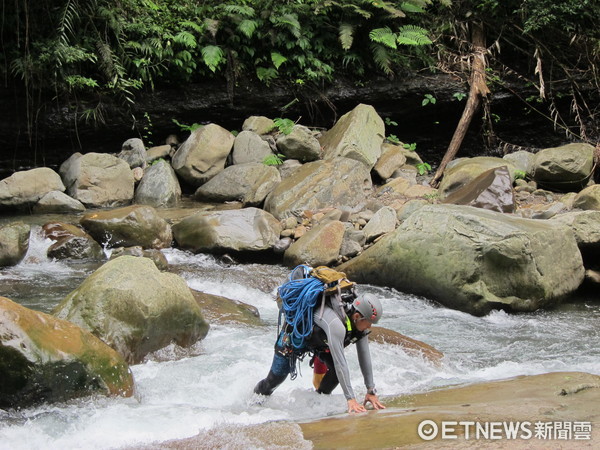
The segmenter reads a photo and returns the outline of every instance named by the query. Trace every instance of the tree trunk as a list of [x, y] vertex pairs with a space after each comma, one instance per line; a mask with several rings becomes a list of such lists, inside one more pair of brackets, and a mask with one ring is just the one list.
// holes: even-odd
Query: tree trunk
[[486, 50], [485, 37], [482, 22], [472, 23], [471, 42], [473, 50], [473, 57], [470, 81], [470, 89], [469, 94], [465, 108], [446, 152], [433, 178], [430, 183], [431, 186], [438, 187], [446, 166], [456, 155], [468, 130], [470, 124], [475, 113], [478, 109], [481, 103], [482, 98], [488, 96], [490, 92], [487, 86], [485, 71], [487, 66], [485, 56]]

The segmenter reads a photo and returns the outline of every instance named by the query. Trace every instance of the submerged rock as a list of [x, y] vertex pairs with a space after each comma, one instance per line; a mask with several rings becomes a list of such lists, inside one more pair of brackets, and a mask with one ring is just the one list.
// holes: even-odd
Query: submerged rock
[[47, 401], [63, 401], [95, 393], [113, 395], [132, 396], [134, 387], [133, 378], [128, 366], [120, 355], [92, 334], [67, 321], [55, 318], [47, 314], [30, 310], [4, 297], [0, 297], [0, 385], [0, 407], [19, 407]]

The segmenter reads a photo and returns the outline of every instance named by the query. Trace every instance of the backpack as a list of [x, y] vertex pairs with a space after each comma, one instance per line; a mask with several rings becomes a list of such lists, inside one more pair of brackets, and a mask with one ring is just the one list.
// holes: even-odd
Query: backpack
[[334, 309], [342, 321], [346, 321], [346, 312], [356, 297], [355, 290], [355, 283], [348, 280], [345, 274], [324, 266], [313, 268], [307, 265], [299, 265], [291, 271], [287, 281], [278, 288], [278, 296], [281, 300], [278, 328], [278, 346], [284, 349], [285, 356], [290, 357], [290, 371], [292, 379], [296, 377], [295, 366], [295, 361], [303, 358], [306, 353], [310, 351], [305, 345], [313, 330], [313, 317], [315, 309], [320, 301], [321, 315], [326, 302]]

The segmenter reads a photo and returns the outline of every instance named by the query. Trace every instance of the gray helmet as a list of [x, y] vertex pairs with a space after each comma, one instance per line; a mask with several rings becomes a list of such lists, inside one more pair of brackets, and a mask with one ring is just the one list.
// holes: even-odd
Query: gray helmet
[[353, 305], [356, 311], [360, 313], [363, 317], [375, 325], [379, 320], [383, 313], [383, 309], [381, 303], [378, 298], [371, 294], [365, 294], [361, 296], [354, 300]]

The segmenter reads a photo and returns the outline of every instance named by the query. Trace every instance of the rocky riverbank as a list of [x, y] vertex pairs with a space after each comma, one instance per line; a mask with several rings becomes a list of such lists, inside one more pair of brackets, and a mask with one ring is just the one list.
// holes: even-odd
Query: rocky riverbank
[[[27, 252], [30, 226], [9, 220], [11, 212], [62, 213], [77, 216], [75, 223], [53, 222], [44, 224], [44, 234], [55, 242], [47, 252], [53, 258], [104, 260], [102, 246], [112, 248], [112, 258], [61, 303], [53, 314], [73, 322], [118, 352], [130, 365], [141, 361], [145, 355], [172, 342], [188, 347], [204, 337], [209, 329], [197, 298], [178, 275], [170, 274], [161, 249], [175, 247], [197, 253], [214, 253], [230, 261], [262, 259], [286, 264], [339, 265], [354, 280], [425, 296], [446, 306], [481, 316], [496, 308], [518, 313], [551, 307], [588, 284], [597, 283], [600, 260], [600, 189], [593, 182], [597, 150], [586, 144], [573, 144], [532, 153], [520, 152], [501, 158], [461, 158], [448, 167], [438, 190], [428, 185], [427, 164], [407, 145], [387, 139], [384, 121], [373, 107], [360, 104], [325, 132], [260, 116], [249, 117], [238, 136], [214, 123], [198, 128], [180, 145], [172, 140], [160, 147], [147, 149], [139, 139], [127, 140], [118, 154], [76, 153], [63, 163], [58, 172], [45, 167], [16, 173], [0, 182], [0, 207], [8, 216], [0, 230], [0, 266], [17, 265]], [[19, 352], [20, 343], [28, 339], [26, 328], [19, 327], [14, 314], [5, 314], [0, 330], [0, 351], [20, 360], [27, 370], [12, 375], [16, 385], [27, 385], [29, 368], [36, 363], [52, 373], [73, 355], [51, 351], [35, 357]], [[18, 394], [5, 392], [0, 404], [19, 405]], [[251, 310], [241, 305], [227, 305], [250, 321]], [[8, 299], [5, 311], [15, 309]], [[176, 215], [169, 212], [185, 203]]]

